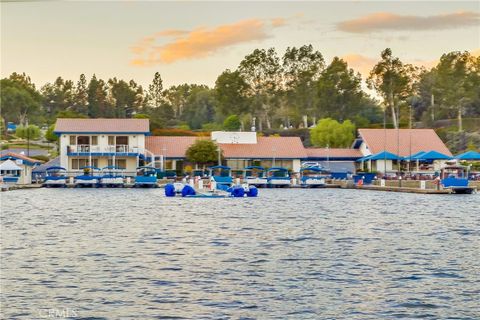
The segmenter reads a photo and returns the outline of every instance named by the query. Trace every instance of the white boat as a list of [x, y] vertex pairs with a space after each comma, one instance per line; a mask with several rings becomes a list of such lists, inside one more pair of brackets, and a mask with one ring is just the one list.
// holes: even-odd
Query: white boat
[[325, 186], [326, 182], [326, 178], [330, 176], [330, 172], [321, 168], [322, 167], [305, 167], [300, 169], [301, 178], [300, 179], [300, 185], [303, 187], [320, 187]]
[[265, 170], [263, 167], [259, 166], [249, 166], [244, 169], [244, 181], [248, 186], [265, 187], [268, 185], [268, 180], [266, 176], [265, 175]]
[[123, 170], [115, 166], [109, 166], [102, 168], [102, 174], [100, 180], [100, 185], [103, 187], [124, 187], [124, 175]]
[[67, 180], [66, 169], [62, 167], [57, 166], [53, 166], [46, 169], [46, 176], [43, 183], [43, 186], [48, 188], [49, 187], [66, 187], [67, 185]]

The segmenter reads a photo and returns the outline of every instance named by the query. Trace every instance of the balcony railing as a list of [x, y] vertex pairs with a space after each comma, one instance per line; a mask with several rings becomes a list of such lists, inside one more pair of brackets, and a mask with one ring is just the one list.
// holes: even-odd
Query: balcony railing
[[111, 145], [107, 146], [91, 145], [67, 145], [67, 153], [139, 153], [140, 149], [136, 147], [131, 147], [127, 145]]

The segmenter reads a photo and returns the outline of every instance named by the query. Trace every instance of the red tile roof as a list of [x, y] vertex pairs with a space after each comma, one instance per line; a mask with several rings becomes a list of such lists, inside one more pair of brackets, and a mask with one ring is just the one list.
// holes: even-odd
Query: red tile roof
[[[259, 137], [256, 144], [218, 144], [223, 151], [224, 158], [234, 158], [238, 159], [247, 158], [271, 158], [275, 156], [276, 158], [291, 159], [306, 158], [306, 153], [300, 138], [296, 137]], [[186, 151], [190, 145], [194, 143], [196, 139], [208, 139], [210, 138], [187, 136], [150, 136], [146, 138], [146, 149], [157, 155], [164, 154], [163, 148], [166, 148], [166, 154], [167, 158], [184, 158]]]
[[[452, 156], [451, 152], [441, 140], [433, 129], [379, 129], [359, 129], [358, 131], [360, 136], [366, 144], [370, 152], [374, 154], [384, 151], [384, 149], [389, 152], [403, 156], [407, 156], [422, 151], [428, 151], [433, 150], [447, 155]], [[397, 144], [399, 147], [399, 152], [397, 152]], [[386, 134], [386, 146], [385, 143], [385, 132]], [[399, 145], [397, 142], [399, 137]]]
[[[189, 136], [147, 136], [145, 148], [151, 152], [155, 155], [166, 155], [167, 158], [184, 158], [186, 151], [197, 139], [202, 139], [203, 137]], [[203, 138], [204, 139], [210, 139], [208, 138]]]
[[60, 118], [56, 120], [55, 133], [133, 133], [149, 133], [149, 119], [78, 119]]
[[15, 159], [19, 159], [33, 163], [37, 163], [39, 164], [43, 162], [37, 159], [34, 159], [18, 153], [10, 152], [1, 152], [0, 155], [1, 158], [7, 158], [11, 157]]
[[324, 158], [328, 157], [335, 158], [359, 158], [363, 157], [362, 153], [358, 149], [336, 148], [307, 148], [306, 151], [308, 158]]
[[238, 159], [247, 158], [272, 158], [293, 159], [306, 158], [307, 156], [305, 149], [299, 137], [257, 137], [257, 144], [220, 144], [225, 158], [234, 158]]

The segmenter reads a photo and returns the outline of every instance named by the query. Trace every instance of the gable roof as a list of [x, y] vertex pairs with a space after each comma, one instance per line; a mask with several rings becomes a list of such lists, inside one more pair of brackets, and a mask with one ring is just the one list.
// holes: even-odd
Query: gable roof
[[[248, 158], [269, 159], [274, 157], [284, 159], [293, 159], [306, 158], [307, 156], [300, 137], [258, 137], [256, 144], [219, 144], [225, 158], [241, 159]], [[211, 139], [206, 137], [184, 136], [150, 136], [146, 138], [146, 149], [156, 155], [161, 155], [165, 153], [167, 158], [184, 158], [187, 149], [191, 145], [198, 139]]]
[[62, 133], [130, 133], [149, 134], [149, 119], [78, 119], [61, 118], [57, 119], [54, 132], [59, 134]]
[[468, 151], [466, 152], [458, 155], [454, 158], [461, 160], [480, 160], [480, 152], [472, 151]]
[[341, 148], [306, 148], [307, 158], [318, 159], [328, 158], [332, 159], [355, 159], [360, 158], [363, 156], [359, 149]]
[[[398, 150], [398, 155], [403, 157], [420, 152], [420, 151], [433, 150], [449, 156], [453, 156], [450, 151], [438, 136], [433, 129], [379, 129], [359, 129], [358, 132], [360, 137], [367, 146], [370, 152], [374, 154], [381, 152], [385, 150], [393, 154], [397, 154], [397, 142], [399, 139]], [[386, 137], [386, 144], [385, 141], [385, 135]]]
[[25, 156], [25, 155], [12, 152], [0, 152], [0, 160], [12, 159], [17, 160], [17, 159], [22, 160], [26, 163], [24, 164], [33, 165], [38, 165], [42, 163], [42, 161]]

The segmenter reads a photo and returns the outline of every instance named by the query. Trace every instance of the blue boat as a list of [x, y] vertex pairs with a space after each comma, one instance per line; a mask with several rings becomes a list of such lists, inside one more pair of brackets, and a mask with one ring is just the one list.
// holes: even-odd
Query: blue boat
[[97, 187], [99, 186], [100, 176], [100, 169], [96, 167], [92, 166], [86, 166], [80, 168], [83, 172], [84, 173], [75, 177], [74, 182], [75, 187]]
[[189, 198], [229, 198], [227, 197], [236, 198], [253, 197], [257, 197], [258, 193], [258, 189], [253, 186], [240, 186], [226, 187], [225, 189], [219, 188], [211, 190], [197, 190], [192, 186], [188, 184], [176, 183], [170, 183], [165, 186], [165, 197], [172, 197], [179, 196]]
[[124, 174], [123, 170], [118, 167], [114, 166], [107, 166], [103, 168], [102, 167], [102, 172], [100, 180], [100, 186], [105, 187], [124, 187]]
[[223, 166], [219, 165], [218, 166], [214, 166], [207, 168], [209, 169], [210, 183], [214, 185], [214, 189], [218, 189], [226, 191], [227, 188], [232, 186], [233, 184], [233, 179], [231, 175], [231, 168], [227, 166]]
[[312, 188], [325, 186], [325, 181], [330, 175], [330, 171], [317, 166], [313, 167], [305, 167], [300, 169], [300, 176], [301, 174], [300, 182], [301, 187], [308, 187]]
[[469, 187], [468, 176], [468, 167], [459, 165], [450, 165], [442, 168], [440, 174], [441, 183], [444, 189], [451, 189], [452, 193], [459, 194], [472, 194], [476, 189], [473, 187]]
[[289, 172], [287, 168], [279, 167], [273, 167], [269, 169], [268, 168], [267, 175], [268, 186], [273, 188], [278, 187], [286, 187], [290, 186], [291, 182], [291, 180]]
[[149, 188], [153, 187], [153, 188], [157, 187], [157, 173], [156, 168], [149, 166], [142, 166], [137, 168], [137, 174], [135, 178], [135, 182], [134, 187], [144, 187]]
[[264, 168], [260, 166], [249, 166], [244, 169], [244, 181], [248, 186], [265, 187], [268, 185], [268, 180], [265, 174], [265, 168]]
[[58, 166], [54, 166], [46, 168], [46, 175], [44, 179], [43, 186], [48, 188], [51, 187], [66, 187], [67, 185], [67, 180], [68, 178], [66, 174], [66, 169], [62, 167]]

